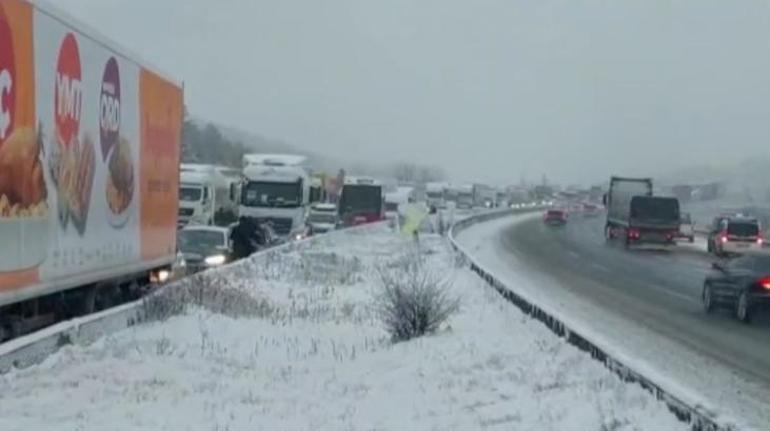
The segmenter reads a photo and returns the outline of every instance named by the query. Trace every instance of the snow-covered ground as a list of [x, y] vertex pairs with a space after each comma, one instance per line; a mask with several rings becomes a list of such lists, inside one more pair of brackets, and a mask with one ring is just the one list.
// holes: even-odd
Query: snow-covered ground
[[393, 345], [375, 315], [372, 302], [377, 289], [377, 267], [397, 269], [388, 264], [411, 252], [414, 244], [382, 227], [335, 234], [306, 248], [259, 257], [206, 275], [205, 288], [226, 291], [220, 304], [227, 304], [227, 295], [246, 292], [227, 307], [192, 307], [177, 316], [120, 331], [87, 347], [67, 346], [38, 366], [0, 375], [0, 430], [356, 430], [463, 430], [488, 429], [557, 430], [665, 430], [688, 429], [668, 412], [666, 406], [635, 384], [625, 384], [596, 362], [518, 311], [457, 261], [442, 237], [422, 235], [420, 249], [429, 270], [451, 280], [451, 294], [461, 298], [461, 309], [437, 334]]

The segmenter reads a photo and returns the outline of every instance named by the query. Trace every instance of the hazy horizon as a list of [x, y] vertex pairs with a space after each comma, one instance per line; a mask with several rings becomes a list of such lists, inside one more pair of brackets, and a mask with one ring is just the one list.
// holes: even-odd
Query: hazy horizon
[[594, 1], [406, 1], [370, 2], [351, 0], [320, 2], [228, 0], [214, 4], [195, 1], [64, 0], [56, 4], [185, 83], [186, 104], [195, 116], [285, 141], [302, 148], [346, 159], [382, 163], [404, 160], [441, 165], [453, 178], [516, 182], [522, 177], [536, 182], [544, 172], [556, 182], [590, 182], [613, 173], [653, 175], [687, 166], [734, 164], [749, 158], [770, 156], [770, 79], [770, 4], [759, 2], [681, 1], [612, 2]]

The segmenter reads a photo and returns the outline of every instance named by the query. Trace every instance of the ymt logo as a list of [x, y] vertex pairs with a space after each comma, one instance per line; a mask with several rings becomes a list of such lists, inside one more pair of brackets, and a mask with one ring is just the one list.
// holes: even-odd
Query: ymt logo
[[54, 100], [55, 120], [60, 143], [67, 146], [78, 133], [81, 113], [82, 95], [81, 68], [78, 45], [73, 33], [68, 33], [63, 40], [59, 52], [57, 64]]

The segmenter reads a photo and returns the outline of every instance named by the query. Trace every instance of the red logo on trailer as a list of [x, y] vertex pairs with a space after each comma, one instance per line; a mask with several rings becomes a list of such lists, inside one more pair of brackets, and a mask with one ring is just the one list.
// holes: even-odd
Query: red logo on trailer
[[57, 65], [54, 100], [55, 120], [60, 144], [68, 146], [78, 134], [81, 115], [82, 95], [82, 87], [81, 68], [78, 45], [73, 33], [68, 33], [64, 38], [60, 47]]
[[15, 71], [14, 54], [10, 26], [1, 3], [0, 5], [0, 147], [11, 134], [13, 130], [14, 118], [16, 114], [15, 108], [16, 100], [16, 91], [14, 85]]

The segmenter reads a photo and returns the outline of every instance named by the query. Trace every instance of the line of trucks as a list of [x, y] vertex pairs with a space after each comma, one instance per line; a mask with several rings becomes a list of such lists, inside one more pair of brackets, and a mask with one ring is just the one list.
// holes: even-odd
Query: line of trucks
[[428, 205], [440, 209], [445, 209], [450, 202], [458, 209], [469, 209], [474, 207], [489, 208], [507, 205], [506, 192], [502, 191], [498, 191], [495, 187], [483, 184], [462, 184], [458, 185], [441, 182], [430, 182], [425, 185], [426, 200]]
[[[306, 220], [312, 201], [326, 199], [322, 185], [312, 175], [304, 156], [251, 154], [244, 156], [242, 168], [180, 163], [184, 106], [182, 85], [49, 4], [34, 0], [1, 0], [0, 5], [0, 342], [58, 321], [140, 297], [150, 287], [167, 279], [178, 256], [178, 229], [186, 225], [226, 225], [246, 216], [270, 222], [277, 234], [290, 239], [307, 234]], [[371, 178], [338, 177], [335, 216], [338, 225], [351, 225], [384, 219], [383, 187]]]

